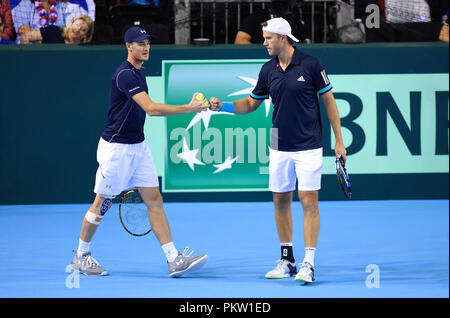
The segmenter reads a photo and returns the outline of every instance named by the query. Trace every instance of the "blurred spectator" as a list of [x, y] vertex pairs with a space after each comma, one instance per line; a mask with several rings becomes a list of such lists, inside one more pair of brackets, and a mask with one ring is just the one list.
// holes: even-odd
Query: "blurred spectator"
[[431, 20], [430, 8], [426, 0], [384, 0], [385, 19], [387, 23], [411, 23], [426, 22], [430, 22]]
[[[5, 26], [4, 19], [2, 14], [0, 14], [0, 36], [3, 33], [4, 27]], [[15, 42], [9, 40], [4, 37], [1, 37], [0, 40], [0, 45], [3, 44], [15, 44]]]
[[32, 30], [37, 30], [40, 28], [51, 25], [62, 28], [76, 17], [83, 14], [88, 14], [93, 21], [95, 18], [95, 5], [94, 0], [21, 0], [19, 4], [12, 10], [12, 15], [15, 29], [18, 36], [17, 41], [19, 44], [21, 35]]
[[76, 17], [82, 15], [88, 15], [91, 19], [91, 20], [95, 21], [95, 4], [94, 0], [67, 0], [66, 5], [67, 3], [67, 9], [70, 13], [70, 15], [66, 18], [68, 18], [70, 22], [72, 20]]
[[80, 15], [74, 19], [63, 29], [60, 28], [54, 25], [48, 25], [44, 27], [24, 33], [21, 38], [21, 44], [38, 43], [54, 43], [77, 44], [84, 44], [89, 43], [92, 39], [94, 28], [94, 22], [88, 15]]
[[448, 21], [449, 9], [447, 9], [447, 13], [442, 16], [442, 20], [443, 24], [439, 35], [439, 40], [445, 42], [449, 43], [449, 28]]
[[151, 5], [149, 4], [151, 3], [146, 0], [131, 0], [131, 1], [126, 4], [129, 5]]
[[428, 3], [430, 7], [431, 20], [434, 21], [438, 21], [442, 22], [444, 16], [447, 14], [448, 17], [448, 13], [446, 13], [449, 7], [449, 1], [447, 0], [427, 0]]
[[436, 21], [432, 19], [431, 5], [441, 1], [435, 0], [378, 0], [378, 4], [381, 10], [381, 22], [379, 28], [370, 28], [366, 29], [366, 42], [416, 42], [437, 41], [439, 34], [442, 25], [440, 21]]
[[113, 4], [117, 6], [120, 5], [148, 5], [159, 6], [159, 0], [111, 0], [111, 3], [115, 3]]
[[2, 33], [1, 31], [0, 34], [0, 38], [3, 38], [8, 40], [12, 40], [13, 38], [13, 23], [11, 11], [10, 4], [8, 0], [0, 0], [0, 14], [2, 17], [2, 23], [4, 24]]
[[53, 25], [62, 27], [70, 21], [67, 17], [69, 13], [67, 10], [67, 6], [64, 0], [45, 0], [39, 1], [25, 0], [21, 0], [19, 4], [13, 10], [13, 16], [14, 26], [19, 37], [26, 32], [49, 25]]
[[262, 31], [261, 23], [276, 17], [282, 17], [288, 21], [292, 28], [292, 33], [299, 38], [302, 43], [304, 40], [304, 33], [302, 29], [300, 19], [296, 14], [298, 10], [295, 10], [296, 4], [294, 0], [273, 0], [268, 3], [266, 8], [255, 11], [244, 20], [236, 35], [234, 44], [242, 44], [263, 43], [264, 41]]
[[449, 43], [449, 27], [448, 23], [445, 23], [442, 27], [439, 36], [439, 40], [445, 42]]

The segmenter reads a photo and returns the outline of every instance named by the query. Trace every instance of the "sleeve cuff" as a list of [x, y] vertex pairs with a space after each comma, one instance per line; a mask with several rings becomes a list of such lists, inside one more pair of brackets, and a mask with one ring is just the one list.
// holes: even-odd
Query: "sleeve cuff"
[[256, 95], [252, 93], [251, 92], [250, 96], [255, 99], [262, 100], [260, 99], [265, 99], [269, 98], [269, 95]]
[[318, 93], [319, 95], [327, 92], [332, 89], [332, 85], [330, 84], [328, 85], [322, 89], [318, 91]]

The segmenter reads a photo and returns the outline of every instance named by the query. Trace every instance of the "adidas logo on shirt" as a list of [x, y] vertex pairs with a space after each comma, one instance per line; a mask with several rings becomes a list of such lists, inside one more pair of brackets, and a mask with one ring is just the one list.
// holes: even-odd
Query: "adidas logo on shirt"
[[303, 76], [301, 76], [296, 80], [298, 81], [305, 82], [305, 80]]

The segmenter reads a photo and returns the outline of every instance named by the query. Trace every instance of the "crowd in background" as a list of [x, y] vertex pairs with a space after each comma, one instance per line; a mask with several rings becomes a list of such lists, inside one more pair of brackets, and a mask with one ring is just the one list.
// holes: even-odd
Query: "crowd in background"
[[[0, 0], [0, 44], [28, 44], [51, 43], [82, 44], [121, 44], [124, 29], [132, 24], [133, 17], [137, 21], [147, 14], [148, 19], [141, 25], [151, 33], [157, 33], [158, 44], [174, 44], [174, 15], [173, 0]], [[345, 37], [356, 43], [366, 42], [439, 41], [448, 42], [448, 0], [356, 0], [355, 13], [361, 26], [344, 30], [347, 34], [336, 32], [329, 32], [328, 42], [350, 43], [343, 41]], [[273, 0], [263, 8], [248, 14], [238, 26], [234, 24], [234, 44], [262, 43], [263, 39], [260, 30], [260, 23], [278, 15], [288, 19], [293, 27], [293, 32], [304, 42], [308, 43], [309, 23], [307, 12], [302, 10], [303, 0]], [[380, 27], [373, 29], [368, 29], [363, 26], [368, 14], [364, 9], [371, 4], [376, 4], [380, 9]], [[191, 29], [195, 31], [199, 21], [198, 13], [194, 9], [191, 13]], [[128, 16], [118, 14], [116, 8], [126, 6], [137, 9], [134, 11], [128, 11]], [[358, 28], [362, 31], [363, 41], [357, 36], [352, 38], [351, 32], [358, 32]], [[217, 33], [222, 34], [223, 30], [219, 27]], [[210, 18], [210, 14], [206, 11], [206, 19]], [[154, 11], [145, 11], [144, 8], [150, 8]], [[318, 25], [324, 24], [319, 19]]]
[[2, 39], [8, 44], [51, 43], [64, 43], [79, 44], [89, 42], [94, 29], [95, 11], [95, 4], [94, 0], [1, 0], [0, 13], [0, 19], [3, 25]]

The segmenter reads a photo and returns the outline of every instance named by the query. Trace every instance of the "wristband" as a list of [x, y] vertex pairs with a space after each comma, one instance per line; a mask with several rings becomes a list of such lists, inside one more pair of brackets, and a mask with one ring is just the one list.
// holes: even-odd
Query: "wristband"
[[223, 104], [220, 110], [220, 112], [222, 112], [233, 113], [234, 111], [234, 102], [223, 102]]

